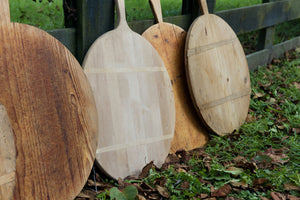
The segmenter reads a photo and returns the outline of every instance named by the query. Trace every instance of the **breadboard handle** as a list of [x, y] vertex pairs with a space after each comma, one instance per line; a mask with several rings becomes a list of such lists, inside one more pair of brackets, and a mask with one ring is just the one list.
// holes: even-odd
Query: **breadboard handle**
[[115, 0], [116, 8], [118, 19], [118, 27], [128, 27], [128, 25], [126, 19], [125, 4], [125, 0]]
[[163, 21], [161, 6], [161, 4], [160, 0], [149, 0], [153, 14], [154, 14], [155, 19], [158, 23], [162, 23]]
[[10, 15], [9, 4], [9, 0], [0, 0], [0, 24], [3, 23], [10, 23]]
[[203, 15], [208, 15], [209, 13], [208, 6], [207, 5], [207, 1], [205, 0], [199, 0], [199, 5]]

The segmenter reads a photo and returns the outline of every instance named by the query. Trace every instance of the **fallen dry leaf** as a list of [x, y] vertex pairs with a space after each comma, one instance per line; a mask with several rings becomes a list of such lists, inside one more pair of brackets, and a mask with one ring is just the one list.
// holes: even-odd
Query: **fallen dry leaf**
[[286, 200], [286, 197], [283, 195], [277, 192], [271, 192], [271, 196], [273, 200]]
[[291, 195], [287, 195], [287, 199], [290, 200], [300, 200], [300, 197], [298, 197]]
[[207, 198], [208, 196], [208, 194], [200, 194], [200, 198], [203, 199]]
[[190, 166], [176, 163], [175, 165], [174, 163], [174, 168], [176, 169], [180, 169], [179, 168], [186, 170], [184, 171], [190, 170]]
[[150, 169], [154, 168], [158, 168], [154, 165], [153, 161], [152, 161], [146, 165], [142, 170], [142, 171], [139, 176], [138, 178], [141, 179], [146, 178], [148, 176]]
[[264, 152], [260, 152], [259, 154], [261, 155], [265, 155], [271, 158], [272, 160], [272, 164], [283, 164], [288, 162], [289, 161], [289, 157], [284, 153], [287, 149], [286, 148], [274, 149], [271, 147]]
[[102, 189], [109, 189], [115, 186], [113, 186], [113, 185], [109, 183], [100, 182], [96, 181], [98, 182], [95, 182], [93, 180], [89, 179], [86, 184], [91, 187], [95, 187], [96, 186], [99, 190], [99, 188]]
[[283, 125], [276, 125], [277, 128], [281, 130], [284, 130], [285, 128], [285, 126]]
[[255, 99], [260, 98], [265, 96], [265, 94], [263, 93], [255, 93], [253, 99]]
[[300, 89], [300, 83], [295, 82], [291, 83], [298, 89]]
[[215, 187], [211, 185], [210, 189], [212, 194], [213, 193], [217, 190], [214, 188]]
[[205, 180], [200, 177], [199, 179], [200, 183], [203, 183], [211, 185], [213, 184], [209, 181]]
[[229, 193], [230, 195], [230, 193], [232, 189], [230, 185], [227, 184], [217, 190], [210, 195], [213, 197], [226, 197]]
[[225, 172], [232, 174], [233, 176], [237, 176], [242, 173], [243, 173], [244, 170], [241, 168], [239, 168], [231, 166], [232, 167], [228, 167]]
[[165, 198], [169, 198], [170, 196], [167, 189], [164, 187], [162, 187], [158, 185], [156, 185], [156, 188], [160, 195]]
[[191, 159], [191, 155], [189, 154], [190, 153], [184, 150], [179, 150], [175, 153], [179, 158], [181, 163], [189, 163], [187, 162]]
[[269, 200], [269, 199], [265, 197], [259, 196], [261, 199], [262, 200]]
[[78, 197], [83, 198], [85, 198], [94, 199], [96, 195], [96, 192], [88, 190], [86, 190], [82, 192], [78, 195]]
[[165, 177], [162, 177], [155, 179], [154, 184], [157, 185], [164, 187], [167, 181], [167, 178]]
[[234, 187], [238, 187], [247, 188], [248, 186], [248, 184], [244, 181], [235, 182], [237, 181], [231, 181], [230, 184]]
[[295, 185], [291, 183], [285, 183], [284, 185], [284, 189], [288, 191], [293, 190], [300, 191], [300, 187]]
[[293, 132], [297, 134], [299, 134], [300, 132], [300, 128], [292, 128], [292, 132]]
[[257, 178], [259, 179], [255, 179], [253, 182], [253, 185], [262, 185], [270, 181], [268, 180], [270, 179], [262, 178]]
[[246, 123], [250, 123], [255, 121], [256, 119], [256, 117], [250, 114], [248, 114], [246, 119]]
[[184, 181], [181, 185], [181, 187], [180, 185], [181, 189], [188, 189], [190, 184], [189, 183], [188, 181]]
[[140, 184], [139, 187], [137, 187], [139, 191], [144, 192], [153, 192], [156, 190], [148, 184], [144, 182]]
[[277, 102], [275, 98], [271, 98], [267, 101], [272, 104], [273, 104]]
[[252, 173], [256, 173], [256, 171], [258, 168], [258, 167], [255, 162], [248, 162], [247, 159], [241, 156], [239, 156], [235, 158], [234, 161], [237, 164], [235, 164], [236, 166], [245, 170], [249, 169]]
[[138, 195], [138, 200], [146, 200], [146, 198], [140, 195]]
[[179, 174], [180, 172], [187, 173], [187, 172], [185, 169], [179, 168], [176, 170]]
[[228, 196], [224, 199], [227, 200], [240, 200], [238, 198], [232, 197], [228, 197]]
[[165, 163], [172, 164], [179, 163], [180, 161], [180, 160], [177, 155], [173, 154], [169, 154], [166, 159], [165, 162]]

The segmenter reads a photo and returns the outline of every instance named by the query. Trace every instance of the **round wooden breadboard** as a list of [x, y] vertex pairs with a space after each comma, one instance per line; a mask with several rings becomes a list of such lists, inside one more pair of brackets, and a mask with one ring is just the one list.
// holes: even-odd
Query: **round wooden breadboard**
[[224, 135], [232, 132], [243, 124], [247, 115], [249, 106], [251, 89], [249, 73], [247, 61], [242, 47], [235, 33], [226, 22], [216, 15], [209, 14], [205, 0], [201, 0], [202, 9], [204, 14], [195, 20], [191, 26], [188, 32], [186, 43], [185, 60], [186, 58], [186, 70], [188, 78], [189, 88], [196, 108], [200, 116], [208, 127], [217, 134]]
[[16, 173], [15, 175], [16, 167], [16, 154], [14, 141], [13, 132], [11, 128], [8, 116], [6, 110], [4, 106], [0, 104], [0, 199], [3, 200], [12, 200], [13, 198], [13, 194], [16, 180], [15, 179]]
[[0, 103], [5, 106], [15, 138], [16, 154], [16, 185], [14, 191], [14, 199], [34, 199], [38, 200], [47, 199], [51, 200], [64, 199], [73, 199], [79, 194], [89, 175], [94, 162], [97, 142], [97, 116], [95, 104], [91, 89], [87, 79], [81, 67], [74, 57], [61, 43], [44, 31], [32, 26], [10, 22], [8, 0], [0, 0]]
[[130, 175], [138, 175], [146, 164], [153, 160], [157, 166], [161, 166], [169, 152], [171, 143], [174, 133], [175, 119], [174, 98], [169, 77], [163, 62], [156, 51], [147, 40], [130, 30], [126, 21], [124, 0], [118, 0], [116, 3], [120, 23], [116, 29], [105, 34], [96, 40], [89, 50], [84, 60], [83, 66], [92, 87], [95, 97], [99, 118], [99, 142], [96, 156], [98, 163], [107, 174], [115, 178], [123, 178]]
[[171, 153], [175, 153], [179, 149], [190, 150], [201, 147], [206, 143], [208, 139], [206, 131], [198, 117], [192, 102], [188, 89], [185, 71], [184, 58], [184, 50], [186, 38], [186, 33], [182, 28], [170, 23], [164, 23], [163, 21], [161, 9], [160, 0], [150, 0], [151, 7], [154, 15], [158, 23], [150, 27], [141, 35], [148, 40], [157, 51], [163, 60], [169, 74], [172, 83], [174, 94], [176, 115], [175, 132], [171, 147]]

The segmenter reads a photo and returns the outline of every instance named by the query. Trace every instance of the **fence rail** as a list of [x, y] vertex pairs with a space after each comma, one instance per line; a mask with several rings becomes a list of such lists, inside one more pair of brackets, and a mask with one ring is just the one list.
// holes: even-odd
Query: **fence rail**
[[[69, 28], [49, 31], [49, 33], [59, 40], [81, 61], [85, 53], [94, 40], [102, 34], [112, 29], [114, 25], [114, 18], [112, 14], [114, 8], [113, 3], [107, 3], [114, 1], [97, 0], [99, 1], [88, 0], [86, 1], [81, 1], [79, 8], [79, 25], [75, 28]], [[267, 28], [272, 29], [276, 25], [288, 21], [300, 18], [300, 0], [263, 0], [271, 2], [240, 8], [217, 12], [215, 14], [224, 19], [233, 29], [238, 34], [245, 33], [256, 30]], [[294, 48], [300, 45], [300, 36], [293, 39], [273, 46], [273, 40], [269, 38], [267, 43], [260, 45], [262, 50], [248, 55], [247, 56], [250, 69], [253, 70], [259, 65], [263, 65], [270, 62], [274, 58], [281, 56], [284, 52]], [[196, 16], [191, 9], [189, 14], [164, 18], [164, 21], [175, 24], [187, 30]], [[129, 22], [129, 26], [135, 31], [139, 33], [143, 32], [149, 27], [155, 23], [154, 20], [142, 20]], [[264, 31], [265, 37], [268, 37], [268, 31]]]

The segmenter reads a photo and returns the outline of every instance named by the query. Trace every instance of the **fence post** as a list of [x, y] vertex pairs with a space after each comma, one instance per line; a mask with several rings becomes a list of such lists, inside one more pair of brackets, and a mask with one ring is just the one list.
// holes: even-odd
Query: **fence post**
[[77, 19], [76, 26], [76, 57], [81, 64], [84, 58], [85, 54], [94, 41], [101, 35], [110, 30], [114, 28], [114, 0], [76, 0]]
[[[182, 14], [192, 14], [192, 21], [196, 18], [202, 13], [200, 13], [199, 4], [199, 0], [183, 0], [182, 5]], [[214, 11], [216, 0], [207, 0], [208, 8], [210, 13], [214, 13]]]
[[[257, 50], [269, 49], [272, 48], [274, 42], [276, 30], [275, 31], [275, 26], [272, 26], [261, 30], [259, 34], [258, 42], [257, 46]], [[263, 0], [262, 3], [274, 2], [275, 1], [281, 1], [279, 0]]]

